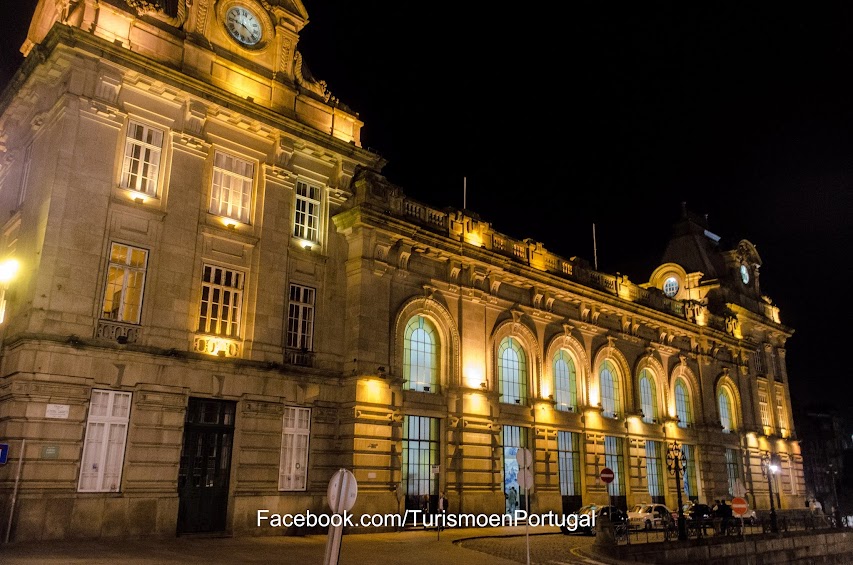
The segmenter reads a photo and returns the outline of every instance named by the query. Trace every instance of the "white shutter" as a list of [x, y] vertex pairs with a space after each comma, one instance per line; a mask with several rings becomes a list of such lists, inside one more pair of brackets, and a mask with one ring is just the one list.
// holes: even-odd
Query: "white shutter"
[[78, 488], [79, 492], [116, 492], [120, 490], [120, 483], [123, 464], [132, 393], [100, 390], [93, 390], [91, 400], [83, 451]]

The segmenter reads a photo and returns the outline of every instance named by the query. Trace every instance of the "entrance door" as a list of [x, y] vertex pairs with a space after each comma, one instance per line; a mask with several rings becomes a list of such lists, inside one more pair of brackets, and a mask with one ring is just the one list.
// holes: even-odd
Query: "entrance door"
[[235, 402], [208, 399], [190, 398], [186, 415], [183, 446], [180, 462], [178, 485], [179, 495], [178, 534], [225, 531], [235, 408]]

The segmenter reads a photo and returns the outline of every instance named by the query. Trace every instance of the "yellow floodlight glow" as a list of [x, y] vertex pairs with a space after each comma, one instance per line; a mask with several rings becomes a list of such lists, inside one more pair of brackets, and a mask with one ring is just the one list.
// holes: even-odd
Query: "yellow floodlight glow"
[[7, 285], [16, 277], [20, 267], [19, 262], [12, 257], [0, 262], [0, 284]]
[[481, 388], [482, 383], [484, 383], [483, 372], [482, 368], [480, 365], [473, 363], [469, 363], [464, 366], [463, 373], [466, 386], [470, 388]]

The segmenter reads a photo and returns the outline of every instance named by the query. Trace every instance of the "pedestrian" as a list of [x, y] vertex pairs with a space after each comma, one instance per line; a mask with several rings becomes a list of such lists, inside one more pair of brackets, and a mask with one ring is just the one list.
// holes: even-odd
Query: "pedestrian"
[[722, 516], [721, 529], [724, 536], [728, 533], [728, 527], [733, 517], [733, 513], [732, 508], [724, 498], [720, 504], [720, 512]]
[[423, 514], [424, 525], [424, 529], [426, 529], [426, 518], [430, 513], [430, 502], [428, 493], [421, 496], [421, 510]]
[[720, 535], [721, 531], [722, 515], [720, 505], [720, 501], [715, 498], [711, 511], [712, 524], [715, 535]]
[[438, 511], [439, 517], [441, 521], [439, 526], [439, 530], [445, 529], [446, 519], [446, 514], [448, 510], [448, 500], [443, 490], [439, 495], [438, 506]]
[[517, 491], [515, 487], [511, 487], [508, 494], [508, 512], [513, 513], [517, 509], [518, 499], [518, 495]]
[[818, 515], [822, 514], [822, 505], [817, 499], [813, 498], [811, 500], [811, 507], [812, 513]]

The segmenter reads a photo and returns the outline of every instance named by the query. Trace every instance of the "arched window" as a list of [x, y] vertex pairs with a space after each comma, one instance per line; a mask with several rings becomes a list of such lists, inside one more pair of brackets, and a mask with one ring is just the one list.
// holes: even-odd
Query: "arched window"
[[651, 423], [658, 418], [657, 400], [653, 373], [647, 369], [643, 369], [640, 373], [639, 385], [641, 405], [641, 409], [643, 413], [643, 421], [647, 423]]
[[676, 412], [678, 419], [678, 427], [685, 428], [692, 424], [692, 413], [689, 393], [686, 385], [683, 380], [679, 378], [676, 382], [674, 388], [676, 404]]
[[611, 360], [604, 360], [600, 366], [599, 373], [601, 404], [604, 416], [614, 418], [617, 416], [621, 409], [619, 382], [619, 375]]
[[723, 432], [728, 433], [732, 431], [734, 427], [734, 421], [732, 411], [733, 404], [729, 392], [726, 388], [721, 388], [718, 395], [718, 404], [720, 420], [723, 430]]
[[553, 368], [555, 379], [555, 401], [557, 410], [566, 411], [577, 411], [577, 398], [576, 371], [574, 361], [566, 350], [559, 350], [554, 357]]
[[427, 319], [419, 315], [412, 317], [406, 325], [404, 339], [403, 375], [406, 389], [428, 392], [437, 392], [439, 361], [439, 343], [438, 336], [435, 326]]
[[527, 401], [527, 379], [526, 356], [518, 341], [511, 337], [506, 337], [501, 341], [498, 351], [498, 376], [500, 391], [500, 401], [504, 403], [514, 403], [519, 404]]

